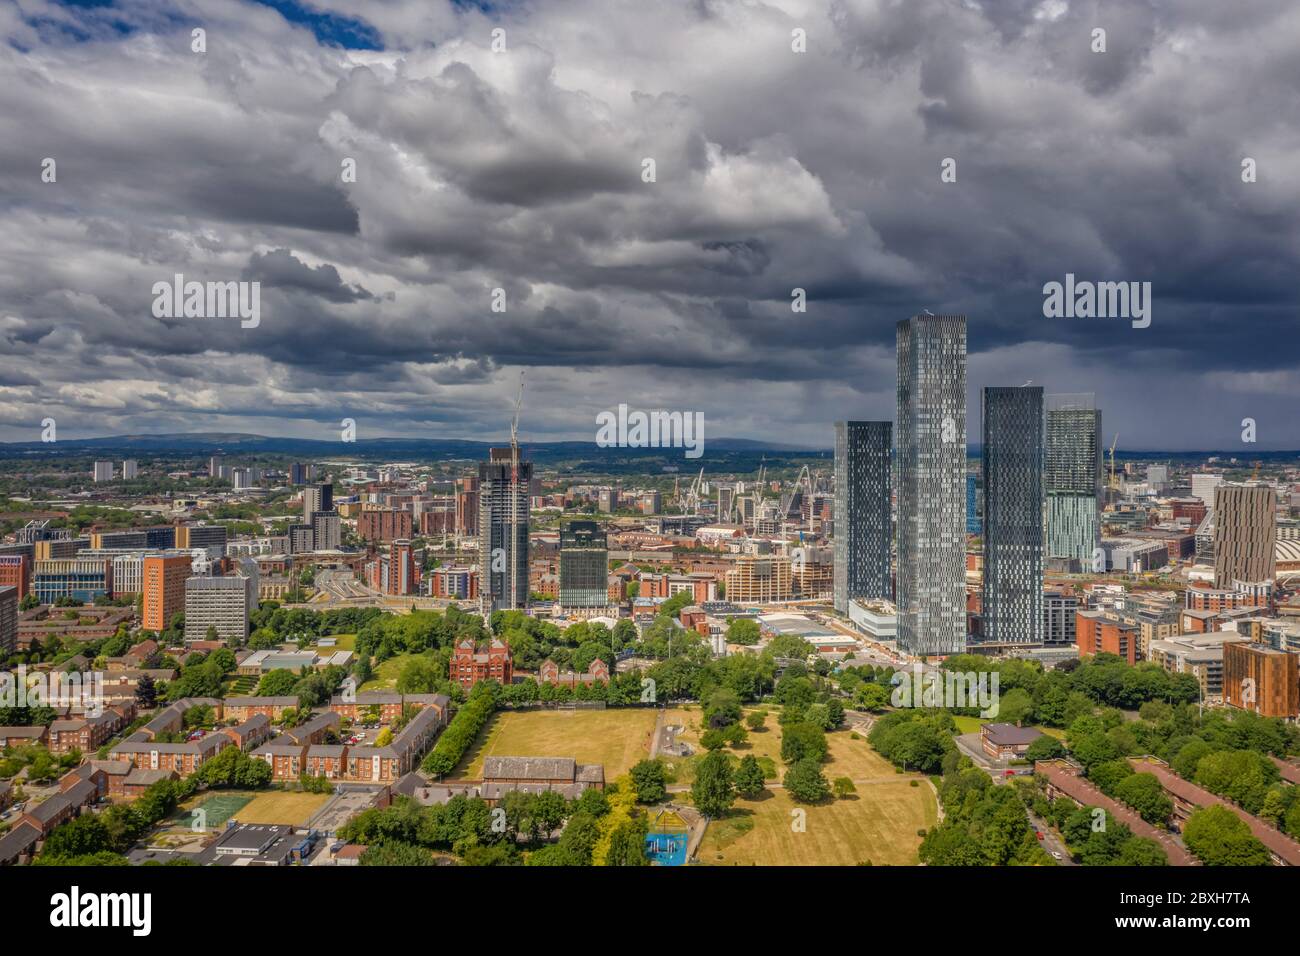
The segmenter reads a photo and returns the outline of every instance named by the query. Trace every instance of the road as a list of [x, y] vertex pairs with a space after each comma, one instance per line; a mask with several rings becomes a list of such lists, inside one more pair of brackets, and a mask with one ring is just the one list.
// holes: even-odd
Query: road
[[1030, 808], [1026, 806], [1026, 813], [1032, 827], [1043, 834], [1042, 846], [1050, 853], [1056, 853], [1061, 854], [1057, 860], [1058, 864], [1064, 866], [1073, 866], [1077, 865], [1071, 858], [1068, 850], [1063, 841], [1058, 838], [1045, 821], [1037, 817]]

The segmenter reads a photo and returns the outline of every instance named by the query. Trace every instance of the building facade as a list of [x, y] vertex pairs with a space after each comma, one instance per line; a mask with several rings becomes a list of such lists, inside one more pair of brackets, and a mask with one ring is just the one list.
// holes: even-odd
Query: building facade
[[947, 655], [963, 651], [966, 637], [965, 551], [966, 394], [966, 317], [918, 315], [897, 324], [897, 391], [896, 442], [898, 521], [897, 591], [899, 649], [911, 655]]
[[843, 421], [835, 424], [835, 475], [833, 584], [834, 606], [839, 613], [847, 615], [850, 599], [891, 599], [891, 463], [892, 427], [891, 422]]
[[595, 521], [576, 520], [565, 523], [560, 529], [560, 570], [559, 597], [562, 608], [600, 608], [608, 605], [608, 562], [607, 539], [605, 530]]
[[1273, 579], [1276, 535], [1276, 494], [1270, 486], [1250, 484], [1225, 484], [1215, 487], [1214, 524], [1214, 563], [1216, 588], [1230, 588], [1236, 581], [1259, 582]]
[[1043, 539], [1044, 467], [1043, 390], [1037, 386], [984, 388], [982, 395], [983, 531], [984, 562], [982, 588], [983, 642], [1041, 643], [1043, 639]]
[[532, 477], [532, 464], [522, 460], [514, 462], [511, 448], [492, 448], [488, 460], [479, 464], [480, 602], [485, 611], [527, 608], [528, 599], [530, 484]]
[[1101, 412], [1095, 408], [1092, 395], [1048, 395], [1045, 416], [1044, 490], [1046, 498], [1046, 530], [1045, 553], [1048, 558], [1063, 559], [1072, 570], [1091, 571], [1100, 540], [1101, 467], [1102, 463]]

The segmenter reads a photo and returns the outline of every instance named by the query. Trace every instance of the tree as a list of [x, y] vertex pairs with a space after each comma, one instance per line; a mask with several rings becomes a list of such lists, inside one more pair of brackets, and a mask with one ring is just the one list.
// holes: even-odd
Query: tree
[[1118, 864], [1126, 866], [1168, 866], [1168, 859], [1166, 853], [1157, 841], [1143, 837], [1135, 837], [1126, 841], [1121, 847], [1118, 859]]
[[751, 645], [758, 644], [761, 636], [758, 623], [754, 619], [737, 617], [731, 620], [726, 631], [726, 640], [728, 644]]
[[704, 718], [707, 726], [711, 728], [724, 728], [739, 721], [742, 716], [742, 711], [740, 698], [733, 690], [723, 687], [713, 691], [705, 702], [703, 709]]
[[821, 770], [819, 761], [810, 757], [805, 757], [794, 762], [787, 771], [782, 781], [785, 788], [794, 800], [803, 803], [818, 803], [830, 795], [830, 788]]
[[854, 693], [855, 703], [861, 709], [875, 712], [883, 709], [890, 703], [890, 690], [879, 683], [867, 682], [860, 685]]
[[1027, 746], [1024, 757], [1028, 760], [1033, 761], [1056, 759], [1064, 756], [1065, 750], [1059, 739], [1047, 734], [1042, 735]]
[[291, 696], [299, 678], [291, 671], [282, 669], [277, 669], [264, 674], [260, 679], [257, 689], [257, 696]]
[[734, 775], [734, 785], [739, 795], [748, 798], [752, 798], [763, 792], [765, 785], [764, 775], [756, 757], [750, 754], [743, 757]]
[[735, 791], [731, 766], [728, 757], [721, 752], [713, 751], [701, 758], [696, 768], [696, 776], [691, 789], [692, 801], [698, 810], [707, 816], [715, 818], [721, 816], [734, 803]]
[[385, 727], [380, 732], [376, 738], [374, 744], [377, 747], [385, 747], [391, 745], [394, 737], [393, 733], [390, 727]]
[[783, 731], [781, 749], [781, 759], [789, 765], [805, 758], [811, 758], [819, 762], [825, 759], [828, 749], [825, 732], [821, 727], [811, 723], [801, 722], [788, 725]]
[[155, 706], [157, 698], [157, 690], [155, 682], [149, 674], [142, 674], [137, 683], [135, 696], [137, 705], [141, 708], [151, 708]]
[[662, 763], [657, 760], [642, 760], [631, 768], [631, 775], [637, 801], [641, 803], [652, 804], [662, 801], [667, 796], [665, 771]]
[[845, 798], [856, 793], [856, 788], [850, 777], [843, 776], [835, 779], [832, 784], [832, 788], [834, 795], [838, 798]]
[[1115, 788], [1114, 795], [1117, 799], [1131, 807], [1148, 823], [1157, 824], [1165, 822], [1172, 814], [1173, 804], [1156, 777], [1148, 773], [1135, 773], [1122, 780]]
[[760, 710], [755, 710], [747, 714], [745, 718], [745, 722], [751, 732], [758, 732], [764, 729], [767, 716], [767, 712]]
[[707, 751], [715, 751], [719, 750], [726, 745], [726, 736], [723, 730], [717, 728], [706, 730], [700, 737], [700, 743]]
[[1216, 805], [1195, 810], [1185, 823], [1182, 834], [1185, 845], [1208, 866], [1266, 866], [1271, 862], [1268, 850], [1251, 832], [1245, 822], [1227, 807]]

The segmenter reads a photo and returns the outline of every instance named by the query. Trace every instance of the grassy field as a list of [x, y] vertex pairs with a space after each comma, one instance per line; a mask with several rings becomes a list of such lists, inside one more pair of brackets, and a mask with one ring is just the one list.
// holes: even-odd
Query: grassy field
[[978, 733], [983, 725], [989, 721], [982, 718], [967, 716], [954, 716], [958, 734]]
[[330, 794], [269, 790], [257, 794], [252, 801], [235, 815], [241, 823], [303, 825], [330, 799]]
[[549, 756], [572, 757], [581, 763], [600, 763], [604, 765], [606, 781], [611, 781], [648, 756], [650, 739], [655, 725], [656, 713], [653, 709], [611, 709], [607, 710], [559, 710], [503, 711], [494, 716], [451, 777], [455, 779], [479, 779], [485, 756]]
[[[687, 786], [694, 781], [694, 766], [705, 752], [699, 741], [701, 729], [702, 712], [700, 706], [687, 706], [668, 710], [665, 715], [665, 724], [685, 728], [677, 736], [678, 741], [688, 743], [694, 754], [685, 758], [663, 757], [673, 782]], [[757, 758], [768, 779], [776, 779], [781, 774], [780, 749], [780, 728], [776, 721], [777, 715], [775, 711], [769, 711], [765, 729], [756, 732], [750, 731], [746, 743], [737, 748], [726, 748], [726, 752], [739, 759], [751, 754]], [[750, 711], [763, 708], [745, 708], [746, 716]]]
[[[927, 781], [919, 774], [903, 774], [871, 748], [865, 739], [844, 728], [828, 734], [829, 757], [821, 767], [828, 782], [844, 776], [853, 780], [858, 793], [847, 799], [832, 799], [813, 806], [798, 804], [777, 784], [787, 768], [780, 760], [781, 730], [773, 711], [763, 732], [751, 733], [747, 745], [723, 751], [737, 757], [752, 753], [775, 770], [767, 775], [770, 789], [755, 800], [738, 799], [726, 817], [710, 823], [697, 857], [707, 865], [855, 865], [868, 861], [876, 865], [909, 865], [917, 863], [918, 830], [933, 826], [937, 819], [936, 797]], [[699, 709], [669, 712], [668, 723], [686, 724], [691, 729], [679, 736], [697, 748]], [[674, 761], [677, 784], [690, 784], [697, 757]], [[792, 829], [794, 809], [807, 811], [802, 832]], [[673, 796], [689, 801], [689, 794], [679, 792]]]
[[171, 820], [176, 826], [189, 827], [193, 820], [192, 809], [202, 808], [206, 815], [206, 826], [210, 829], [221, 827], [231, 816], [241, 823], [266, 824], [303, 825], [327, 802], [331, 795], [276, 790], [256, 791], [229, 790], [201, 793], [184, 802]]
[[343, 634], [327, 635], [327, 637], [332, 638], [336, 641], [335, 650], [355, 650], [356, 633], [350, 633], [348, 634]]
[[419, 655], [409, 654], [399, 654], [375, 666], [372, 679], [364, 683], [359, 689], [364, 691], [379, 690], [390, 690], [395, 688], [398, 677], [403, 666], [409, 661]]

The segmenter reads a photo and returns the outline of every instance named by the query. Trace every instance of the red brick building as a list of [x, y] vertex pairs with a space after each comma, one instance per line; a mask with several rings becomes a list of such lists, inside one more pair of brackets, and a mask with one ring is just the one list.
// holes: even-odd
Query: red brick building
[[20, 599], [27, 594], [30, 584], [30, 564], [25, 554], [5, 554], [0, 556], [0, 588], [8, 586], [15, 587]]
[[450, 679], [459, 683], [467, 691], [480, 681], [492, 678], [504, 686], [513, 682], [513, 665], [509, 645], [499, 639], [493, 639], [485, 652], [479, 652], [472, 641], [464, 640], [457, 645], [449, 666]]
[[411, 512], [392, 509], [362, 511], [357, 520], [357, 535], [367, 541], [388, 543], [398, 539], [410, 539], [413, 534], [413, 516]]
[[553, 660], [548, 659], [540, 666], [538, 679], [541, 683], [574, 688], [581, 684], [608, 683], [610, 676], [609, 667], [603, 659], [597, 658], [591, 662], [586, 673], [579, 674], [572, 670], [561, 671]]
[[1131, 665], [1140, 660], [1140, 630], [1135, 626], [1105, 618], [1101, 611], [1085, 610], [1076, 613], [1076, 641], [1080, 656], [1093, 655], [1104, 652], [1119, 655]]

